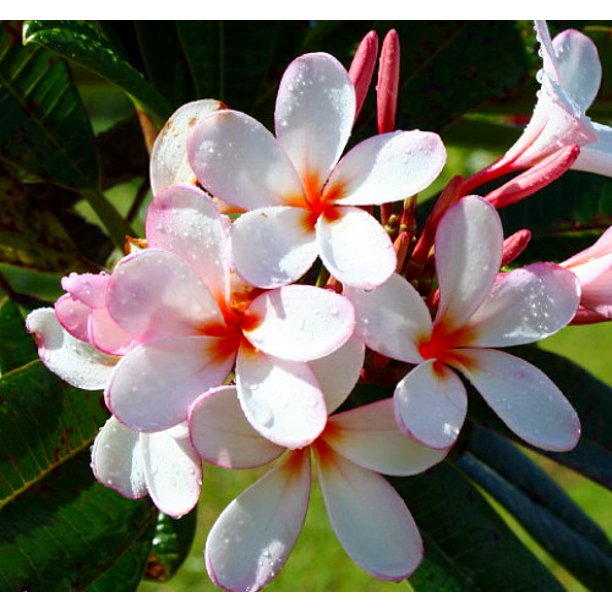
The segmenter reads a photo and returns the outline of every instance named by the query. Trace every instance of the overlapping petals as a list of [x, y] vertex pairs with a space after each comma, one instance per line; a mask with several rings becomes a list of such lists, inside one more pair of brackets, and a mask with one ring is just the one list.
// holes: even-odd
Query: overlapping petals
[[[580, 430], [578, 419], [570, 404], [542, 372], [513, 356], [493, 351], [489, 347], [519, 345], [545, 338], [567, 324], [576, 313], [580, 292], [576, 278], [563, 268], [550, 264], [537, 264], [497, 276], [503, 240], [497, 212], [484, 200], [475, 195], [461, 199], [443, 218], [436, 233], [436, 266], [440, 288], [440, 302], [435, 321], [431, 321], [419, 295], [402, 277], [394, 276], [381, 287], [370, 293], [350, 288], [344, 291], [356, 307], [356, 332], [371, 348], [391, 357], [419, 365], [401, 380], [394, 393], [396, 417], [401, 430], [433, 448], [447, 448], [453, 444], [461, 428], [466, 412], [467, 398], [461, 382], [449, 367], [457, 369], [472, 381], [488, 403], [517, 435], [537, 446], [552, 450], [568, 450], [577, 442]], [[521, 379], [527, 382], [520, 397], [511, 391]]]
[[349, 137], [355, 114], [355, 92], [347, 72], [332, 56], [316, 52], [296, 59], [288, 68], [280, 84], [275, 113], [276, 138], [254, 119], [234, 111], [222, 111], [204, 117], [193, 130], [189, 139], [189, 160], [200, 182], [209, 192], [225, 201], [250, 211], [240, 217], [232, 227], [233, 254], [237, 272], [252, 285], [272, 289], [297, 280], [309, 269], [318, 254], [328, 269], [343, 283], [362, 288], [373, 288], [386, 280], [395, 268], [395, 255], [390, 241], [380, 226], [363, 212], [345, 206], [379, 204], [408, 197], [428, 186], [442, 169], [446, 154], [439, 137], [433, 133], [414, 131], [385, 134], [366, 140], [340, 159]]

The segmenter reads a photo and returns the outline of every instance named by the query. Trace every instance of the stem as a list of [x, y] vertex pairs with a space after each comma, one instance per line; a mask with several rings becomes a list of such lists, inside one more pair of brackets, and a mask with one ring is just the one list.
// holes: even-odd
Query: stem
[[109, 200], [100, 192], [96, 190], [85, 190], [81, 192], [82, 197], [88, 201], [106, 230], [113, 244], [120, 249], [123, 249], [126, 236], [135, 234], [130, 226], [120, 215]]

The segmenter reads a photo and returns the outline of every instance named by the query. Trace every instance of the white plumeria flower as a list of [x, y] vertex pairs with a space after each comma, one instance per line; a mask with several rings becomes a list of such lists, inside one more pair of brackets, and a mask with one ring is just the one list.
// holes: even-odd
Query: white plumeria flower
[[324, 53], [314, 53], [299, 57], [290, 64], [282, 78], [276, 103], [275, 118], [276, 138], [256, 120], [240, 112], [222, 111], [207, 115], [192, 129], [188, 145], [190, 163], [201, 184], [212, 194], [224, 201], [249, 211], [241, 216], [232, 227], [233, 258], [238, 274], [255, 287], [274, 288], [296, 281], [309, 269], [318, 255], [328, 270], [342, 283], [363, 288], [372, 288], [384, 282], [395, 269], [396, 256], [386, 232], [373, 217], [356, 206], [396, 201], [421, 191], [435, 179], [444, 165], [446, 152], [437, 134], [417, 131], [388, 133], [371, 138], [359, 144], [339, 160], [349, 138], [355, 115], [355, 90], [348, 73], [336, 59]]
[[[420, 473], [442, 460], [447, 452], [428, 448], [405, 437], [398, 430], [394, 420], [392, 400], [389, 399], [331, 416], [323, 433], [306, 449], [288, 452], [274, 468], [231, 503], [221, 515], [209, 533], [205, 552], [206, 566], [212, 580], [222, 588], [235, 591], [250, 591], [262, 589], [282, 568], [290, 554], [304, 522], [311, 484], [310, 450], [317, 462], [319, 480], [330, 520], [338, 538], [349, 555], [363, 569], [381, 579], [400, 580], [410, 575], [421, 561], [423, 552], [422, 540], [409, 510], [396, 492], [380, 474], [406, 476]], [[192, 441], [204, 459], [222, 467], [243, 469], [265, 465], [280, 456], [286, 449], [271, 443], [257, 434], [243, 417], [234, 387], [223, 387], [205, 394], [194, 405], [189, 419]], [[360, 361], [352, 359], [354, 365], [345, 368], [342, 376], [321, 378], [320, 382], [332, 411], [347, 395], [356, 381]], [[346, 363], [346, 358], [339, 353], [355, 350], [342, 347], [332, 358], [335, 363]], [[320, 360], [318, 372], [323, 373], [336, 364]]]
[[308, 362], [329, 355], [347, 341], [354, 329], [354, 313], [350, 302], [342, 296], [314, 287], [297, 285], [266, 291], [247, 286], [232, 275], [229, 260], [228, 220], [218, 212], [213, 202], [200, 189], [187, 185], [174, 185], [158, 193], [148, 209], [146, 233], [150, 248], [122, 260], [112, 273], [107, 290], [106, 305], [113, 320], [133, 337], [137, 346], [126, 355], [114, 369], [105, 390], [106, 403], [116, 418], [131, 429], [148, 433], [167, 429], [185, 421], [191, 403], [204, 392], [223, 383], [235, 364], [237, 386], [242, 406], [249, 421], [262, 435], [291, 448], [306, 445], [318, 435], [325, 425], [327, 413], [323, 396]]
[[503, 235], [499, 216], [489, 203], [477, 196], [461, 198], [442, 218], [435, 237], [436, 266], [440, 291], [439, 307], [433, 322], [422, 298], [404, 278], [394, 275], [382, 286], [370, 293], [353, 289], [344, 290], [355, 306], [357, 321], [356, 332], [371, 349], [400, 361], [417, 364], [398, 384], [394, 396], [398, 426], [408, 435], [434, 448], [448, 448], [455, 442], [466, 415], [467, 397], [465, 387], [451, 367], [462, 373], [474, 386], [496, 413], [515, 434], [535, 446], [556, 451], [569, 450], [576, 444], [580, 433], [579, 420], [573, 408], [554, 384], [538, 369], [523, 360], [492, 348], [525, 344], [543, 339], [566, 325], [577, 311], [580, 291], [576, 276], [553, 264], [535, 264], [498, 276], [502, 253]]
[[521, 137], [505, 155], [504, 159], [512, 162], [517, 168], [530, 166], [567, 145], [580, 145], [581, 153], [571, 168], [612, 176], [612, 127], [592, 122], [585, 114], [594, 100], [600, 87], [602, 70], [596, 46], [587, 36], [575, 30], [564, 30], [552, 41], [545, 21], [536, 21], [536, 31], [543, 60], [543, 68], [537, 77], [541, 80], [539, 98], [530, 121]]

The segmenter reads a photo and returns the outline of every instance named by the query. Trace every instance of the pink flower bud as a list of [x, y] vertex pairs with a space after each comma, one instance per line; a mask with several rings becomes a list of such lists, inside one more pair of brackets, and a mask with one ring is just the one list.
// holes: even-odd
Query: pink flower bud
[[358, 47], [348, 72], [349, 76], [355, 87], [356, 101], [355, 121], [357, 119], [367, 95], [375, 67], [378, 50], [378, 34], [372, 29], [363, 39]]
[[387, 34], [383, 42], [380, 58], [377, 89], [377, 110], [378, 130], [381, 134], [395, 130], [395, 124], [399, 83], [400, 63], [400, 52], [399, 37], [396, 30], [392, 29]]

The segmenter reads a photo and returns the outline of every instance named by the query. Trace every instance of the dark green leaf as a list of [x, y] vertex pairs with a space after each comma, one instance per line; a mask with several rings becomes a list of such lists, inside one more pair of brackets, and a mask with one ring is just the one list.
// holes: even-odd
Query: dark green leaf
[[98, 182], [98, 159], [91, 125], [64, 63], [45, 49], [22, 48], [20, 22], [0, 22], [0, 128], [0, 156], [12, 163], [40, 177], [78, 190], [96, 187]]
[[172, 578], [187, 557], [191, 548], [195, 534], [197, 521], [197, 507], [189, 513], [180, 519], [174, 519], [162, 513], [158, 515], [153, 541], [153, 545], [150, 552], [145, 574], [145, 578], [159, 582], [165, 582]]
[[389, 478], [392, 484], [400, 494], [411, 511], [424, 539], [426, 561], [410, 578], [411, 585], [417, 590], [427, 591], [440, 589], [471, 591], [560, 591], [560, 585], [540, 562], [527, 550], [473, 485], [448, 460], [423, 474], [407, 478]]
[[137, 70], [114, 49], [102, 32], [89, 22], [81, 21], [27, 21], [24, 28], [24, 43], [40, 45], [60, 56], [66, 58], [91, 70], [120, 87], [140, 106], [153, 116], [161, 124], [170, 114], [171, 108], [162, 95], [147, 82], [142, 74]]
[[108, 415], [103, 405], [100, 393], [81, 391], [62, 382], [37, 361], [6, 374], [0, 380], [0, 508], [23, 493], [68, 459], [89, 446]]
[[262, 88], [273, 57], [277, 38], [283, 26], [281, 22], [273, 21], [244, 22], [238, 21], [181, 21], [177, 23], [180, 40], [192, 74], [197, 97], [220, 99], [229, 106], [248, 113], [256, 103], [258, 98], [262, 93]]
[[0, 300], [0, 377], [12, 370], [28, 363], [36, 359], [37, 355], [35, 344], [31, 336], [26, 331], [24, 321], [16, 303], [3, 296]]
[[63, 273], [54, 273], [40, 272], [0, 262], [0, 276], [10, 289], [12, 294], [19, 296], [25, 296], [45, 302], [54, 302], [63, 293], [60, 283]]
[[506, 508], [548, 552], [587, 587], [593, 590], [607, 590], [612, 582], [612, 545], [601, 529], [593, 523], [554, 481], [514, 446], [498, 434], [476, 427], [469, 441], [470, 452], [465, 453], [459, 461], [459, 467]]
[[[157, 513], [148, 502], [125, 499], [95, 481], [91, 473], [89, 451], [85, 450], [59, 467], [51, 474], [0, 511], [0, 589], [7, 591], [62, 591], [83, 590], [91, 586], [95, 589], [95, 581], [111, 570], [149, 529]], [[107, 581], [103, 586], [112, 588]]]

